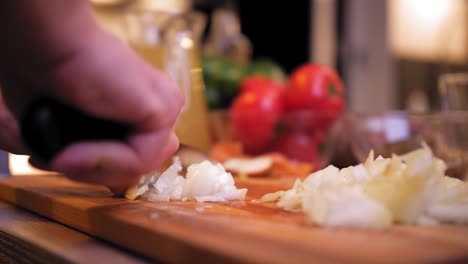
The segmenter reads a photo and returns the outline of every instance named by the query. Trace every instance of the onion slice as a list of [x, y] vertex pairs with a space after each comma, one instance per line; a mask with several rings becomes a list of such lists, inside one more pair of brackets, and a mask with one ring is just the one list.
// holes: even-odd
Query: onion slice
[[140, 196], [144, 197], [150, 201], [193, 200], [201, 202], [221, 202], [233, 200], [244, 200], [248, 189], [237, 189], [233, 178], [231, 174], [225, 170], [223, 166], [219, 163], [215, 164], [207, 160], [190, 165], [187, 169], [187, 173], [185, 177], [179, 174], [182, 170], [182, 166], [179, 159], [175, 158], [173, 164], [165, 171], [161, 174], [154, 174], [146, 175], [143, 180], [138, 186], [131, 188], [127, 191], [126, 197], [133, 200]]
[[468, 224], [468, 183], [445, 175], [446, 164], [434, 156], [428, 146], [424, 144], [422, 148], [400, 156], [394, 155], [390, 158], [374, 157], [372, 151], [365, 163], [339, 170], [338, 168], [331, 166], [311, 174], [302, 182], [298, 180], [290, 190], [265, 195], [260, 201], [267, 202], [276, 201], [277, 206], [289, 211], [303, 212], [310, 223], [331, 227], [384, 228], [394, 223], [403, 223], [421, 225], [432, 225], [443, 223]]

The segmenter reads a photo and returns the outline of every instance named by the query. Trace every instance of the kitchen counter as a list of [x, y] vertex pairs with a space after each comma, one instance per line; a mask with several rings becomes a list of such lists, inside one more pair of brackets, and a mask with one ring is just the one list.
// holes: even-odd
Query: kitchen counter
[[141, 264], [150, 262], [123, 249], [84, 234], [80, 232], [43, 217], [11, 205], [0, 200], [0, 263], [98, 263], [103, 264], [107, 263], [120, 264]]
[[[0, 180], [0, 198], [35, 213], [27, 213], [4, 203], [0, 203], [0, 256], [8, 261], [15, 260], [19, 263], [146, 263], [140, 256], [147, 256], [153, 260], [162, 260], [172, 263], [193, 263], [198, 260], [207, 263], [355, 263], [363, 264], [412, 263], [468, 263], [468, 228], [464, 226], [443, 225], [430, 227], [406, 225], [396, 225], [384, 230], [370, 230], [346, 228], [324, 228], [307, 224], [304, 215], [279, 209], [272, 204], [257, 202], [258, 197], [263, 193], [284, 189], [293, 182], [268, 181], [263, 179], [236, 182], [239, 188], [248, 188], [250, 195], [245, 201], [235, 201], [219, 203], [198, 203], [194, 201], [150, 202], [112, 197], [107, 188], [71, 181], [61, 177], [51, 175], [14, 177]], [[112, 245], [94, 239], [75, 230], [112, 242]], [[38, 216], [43, 216], [74, 228], [72, 229]], [[134, 255], [125, 248], [139, 255]]]

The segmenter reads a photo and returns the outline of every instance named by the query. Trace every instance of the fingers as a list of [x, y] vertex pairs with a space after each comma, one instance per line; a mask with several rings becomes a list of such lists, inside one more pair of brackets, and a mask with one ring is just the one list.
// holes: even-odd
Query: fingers
[[93, 46], [77, 54], [69, 61], [62, 65], [52, 73], [52, 84], [45, 92], [50, 93], [62, 100], [81, 109], [90, 114], [136, 125], [140, 131], [150, 131], [173, 125], [183, 102], [183, 97], [175, 82], [162, 72], [154, 69], [127, 47], [112, 37], [104, 33], [93, 41]]
[[143, 174], [155, 169], [165, 160], [177, 150], [179, 142], [177, 138], [170, 130], [164, 131], [143, 135], [136, 135], [130, 140], [129, 145], [116, 142], [89, 142], [76, 144], [68, 147], [57, 156], [50, 165], [39, 164], [36, 160], [32, 159], [30, 163], [42, 169], [52, 170], [64, 173], [68, 177], [75, 180], [96, 184], [104, 184], [116, 193], [120, 193], [127, 188], [137, 183], [139, 179]]
[[146, 172], [154, 169], [163, 162], [167, 159], [178, 149], [179, 145], [178, 139], [173, 132], [169, 129], [165, 129], [154, 133], [148, 133], [140, 134], [136, 135], [129, 139], [130, 146], [135, 150], [136, 154], [141, 161], [142, 165], [141, 169]]
[[9, 110], [4, 103], [2, 94], [0, 91], [0, 148], [6, 151], [11, 152], [17, 154], [27, 154], [28, 152], [26, 148], [23, 145], [21, 141], [18, 122], [17, 121]]

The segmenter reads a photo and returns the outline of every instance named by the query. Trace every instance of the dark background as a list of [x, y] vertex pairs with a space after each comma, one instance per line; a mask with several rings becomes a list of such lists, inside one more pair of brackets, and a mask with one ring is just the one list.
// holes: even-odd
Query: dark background
[[242, 30], [253, 43], [253, 57], [269, 57], [276, 61], [284, 67], [287, 72], [291, 72], [296, 67], [309, 60], [309, 53], [310, 19], [309, 15], [310, 9], [310, 1], [291, 1], [285, 5], [285, 1], [245, 1], [239, 1], [239, 12], [241, 19], [241, 24]]
[[207, 29], [209, 29], [211, 12], [217, 7], [224, 7], [233, 8], [238, 13], [240, 20], [242, 33], [250, 39], [253, 49], [253, 58], [268, 58], [280, 64], [289, 73], [295, 68], [309, 60], [310, 10], [310, 1], [306, 0], [296, 0], [285, 3], [284, 1], [250, 1], [246, 0], [228, 1], [218, 1], [201, 0], [193, 2], [195, 9], [201, 11], [207, 15], [208, 21]]

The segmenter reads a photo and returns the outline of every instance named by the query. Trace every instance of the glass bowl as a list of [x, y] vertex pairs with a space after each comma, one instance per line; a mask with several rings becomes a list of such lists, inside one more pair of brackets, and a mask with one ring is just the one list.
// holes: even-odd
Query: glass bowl
[[275, 137], [270, 146], [270, 151], [277, 151], [283, 153], [290, 159], [300, 161], [313, 163], [317, 169], [325, 168], [330, 162], [335, 151], [340, 130], [341, 118], [329, 112], [303, 111], [296, 111], [288, 112], [283, 115]]
[[[341, 117], [331, 122], [334, 118], [328, 113], [312, 111], [291, 111], [283, 114], [280, 120], [274, 129], [274, 135], [265, 146], [260, 152], [246, 154], [259, 155], [272, 152], [280, 152], [290, 159], [295, 161], [312, 163], [316, 169], [323, 168], [328, 165], [335, 149], [341, 125]], [[227, 111], [213, 111], [209, 113], [210, 119], [210, 128], [212, 143], [227, 141], [236, 141], [243, 142], [236, 135], [235, 128], [231, 125], [229, 115]], [[249, 129], [256, 130], [253, 126]]]
[[347, 116], [346, 125], [349, 130], [351, 140], [350, 144], [352, 152], [359, 162], [364, 162], [370, 151], [373, 150], [376, 156], [380, 155], [384, 157], [389, 157], [393, 154], [403, 154], [421, 147], [424, 142], [430, 146], [435, 156], [444, 160], [448, 165], [447, 175], [467, 180], [468, 164], [468, 111], [437, 112], [420, 114], [401, 111], [391, 111], [389, 112], [374, 114], [366, 114], [354, 113]]

